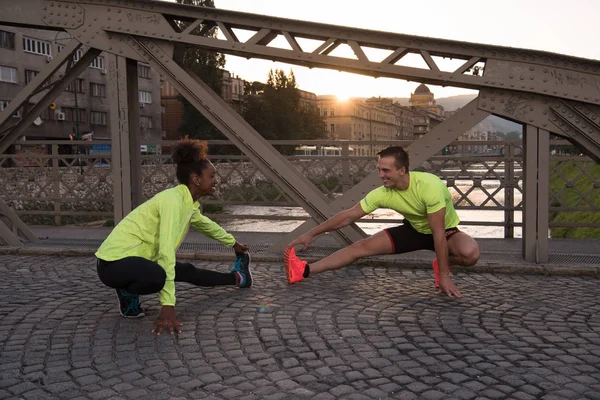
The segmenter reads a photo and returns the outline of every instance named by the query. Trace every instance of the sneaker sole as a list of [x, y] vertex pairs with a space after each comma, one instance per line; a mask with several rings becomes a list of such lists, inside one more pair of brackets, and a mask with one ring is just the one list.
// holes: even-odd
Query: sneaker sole
[[115, 293], [117, 297], [118, 306], [120, 315], [122, 316], [122, 318], [132, 319], [136, 319], [140, 318], [145, 317], [145, 313], [142, 312], [135, 316], [125, 315], [122, 313], [121, 308], [120, 300], [118, 294]]
[[248, 257], [248, 272], [250, 279], [249, 278], [250, 284], [250, 285], [245, 287], [245, 288], [249, 288], [252, 287], [253, 283], [253, 277], [250, 266], [251, 264], [251, 257], [250, 253], [247, 253]]

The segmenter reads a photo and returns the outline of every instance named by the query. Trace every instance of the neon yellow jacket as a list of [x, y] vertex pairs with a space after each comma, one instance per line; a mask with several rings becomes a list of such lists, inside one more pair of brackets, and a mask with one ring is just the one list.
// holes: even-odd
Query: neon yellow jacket
[[190, 225], [196, 230], [228, 247], [233, 247], [236, 242], [235, 238], [214, 222], [200, 213], [198, 201], [193, 201], [191, 194], [186, 185], [181, 184], [173, 188], [162, 191], [149, 200], [139, 206], [126, 216], [113, 230], [103, 243], [95, 254], [97, 258], [107, 261], [113, 261], [132, 256], [141, 257], [158, 263], [166, 272], [166, 282], [159, 294], [161, 305], [174, 306], [176, 302], [175, 293], [175, 253], [186, 234]]

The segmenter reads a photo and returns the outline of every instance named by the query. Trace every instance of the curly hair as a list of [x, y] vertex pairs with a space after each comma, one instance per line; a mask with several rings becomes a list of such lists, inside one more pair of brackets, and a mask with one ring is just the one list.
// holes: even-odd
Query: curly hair
[[211, 164], [208, 158], [208, 146], [206, 142], [195, 139], [191, 139], [186, 136], [184, 139], [179, 140], [172, 155], [173, 160], [177, 164], [176, 175], [178, 182], [188, 185], [191, 173], [195, 173], [201, 175], [203, 170], [207, 168]]

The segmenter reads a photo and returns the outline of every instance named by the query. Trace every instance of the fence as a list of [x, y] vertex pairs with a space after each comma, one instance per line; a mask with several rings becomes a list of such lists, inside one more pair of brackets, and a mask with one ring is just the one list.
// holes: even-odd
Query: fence
[[[28, 224], [63, 224], [113, 218], [113, 188], [110, 146], [107, 142], [89, 141], [25, 141], [17, 143], [15, 154], [0, 154], [0, 184], [3, 188], [1, 196]], [[504, 237], [514, 237], [514, 228], [522, 225], [514, 216], [522, 210], [523, 149], [521, 141], [457, 141], [416, 169], [434, 173], [444, 180], [453, 195], [455, 206], [458, 210], [478, 210], [503, 211], [503, 221], [461, 221], [462, 225], [504, 226]], [[563, 233], [576, 228], [600, 230], [600, 166], [586, 156], [563, 153], [574, 150], [568, 142], [553, 140], [551, 160], [550, 227]], [[271, 141], [273, 145], [285, 154], [297, 152], [286, 156], [293, 166], [308, 178], [330, 199], [336, 198], [376, 169], [374, 149], [382, 147], [382, 142], [344, 141]], [[228, 141], [209, 141], [210, 158], [216, 168], [219, 181], [216, 197], [202, 199], [201, 204], [277, 206], [297, 206], [290, 198], [271, 182], [243, 155]], [[175, 142], [161, 141], [143, 145], [142, 161], [143, 191], [146, 199], [163, 190], [176, 184], [175, 171], [169, 152]], [[303, 216], [251, 215], [235, 215], [235, 219], [307, 219]], [[225, 214], [210, 214], [210, 206], [205, 213], [216, 219], [232, 218]], [[376, 222], [399, 222], [399, 217]], [[400, 141], [393, 144], [408, 145], [411, 141]]]

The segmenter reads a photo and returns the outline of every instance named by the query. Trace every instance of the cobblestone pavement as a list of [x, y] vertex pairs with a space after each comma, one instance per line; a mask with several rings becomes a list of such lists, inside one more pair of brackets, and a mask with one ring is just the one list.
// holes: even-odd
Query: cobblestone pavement
[[[155, 296], [143, 296], [144, 305], [151, 315], [138, 321], [119, 318], [114, 291], [102, 286], [96, 275], [94, 258], [21, 256], [0, 256], [2, 302], [0, 306], [0, 398], [44, 399], [48, 398], [71, 399], [137, 398], [152, 399], [198, 398], [227, 399], [368, 399], [372, 398], [429, 399], [551, 399], [600, 398], [600, 292], [597, 279], [571, 277], [518, 276], [486, 274], [459, 274], [454, 278], [465, 296], [454, 300], [433, 294], [431, 272], [422, 270], [402, 270], [391, 267], [351, 267], [311, 278], [290, 287], [285, 281], [282, 264], [256, 263], [254, 271], [255, 285], [252, 289], [224, 288], [195, 288], [186, 284], [178, 285], [178, 310], [183, 326], [183, 334], [154, 336], [150, 332], [159, 307]], [[231, 267], [225, 262], [197, 261], [199, 267], [226, 271]]]

